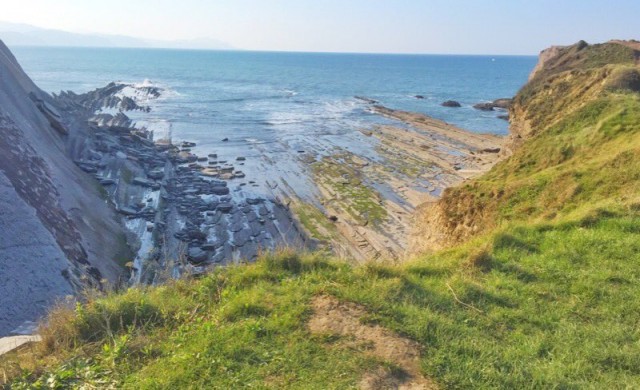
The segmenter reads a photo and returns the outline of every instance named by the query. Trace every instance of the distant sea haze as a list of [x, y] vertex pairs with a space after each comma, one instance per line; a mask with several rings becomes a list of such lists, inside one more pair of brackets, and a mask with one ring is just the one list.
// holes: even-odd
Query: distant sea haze
[[233, 48], [224, 42], [215, 39], [205, 38], [169, 41], [146, 39], [120, 35], [85, 33], [77, 33], [60, 30], [48, 29], [26, 24], [14, 23], [0, 21], [0, 38], [9, 47], [21, 46], [56, 47], [113, 47], [162, 48], [221, 49], [226, 50]]
[[[170, 130], [174, 138], [191, 140], [212, 145], [224, 138], [274, 142], [281, 133], [308, 135], [339, 135], [379, 123], [385, 119], [371, 113], [367, 103], [353, 97], [364, 96], [391, 108], [423, 113], [473, 131], [506, 134], [509, 123], [496, 117], [505, 112], [483, 112], [471, 108], [476, 103], [514, 95], [525, 82], [537, 59], [531, 56], [467, 56], [283, 53], [235, 51], [194, 51], [146, 49], [60, 48], [14, 47], [13, 51], [25, 70], [39, 86], [49, 92], [68, 90], [82, 92], [103, 86], [112, 81], [139, 82], [146, 80], [165, 88], [167, 92], [162, 99], [155, 102], [151, 114], [143, 118], [145, 125], [163, 132]], [[454, 99], [463, 105], [459, 108], [442, 107], [441, 102]]]

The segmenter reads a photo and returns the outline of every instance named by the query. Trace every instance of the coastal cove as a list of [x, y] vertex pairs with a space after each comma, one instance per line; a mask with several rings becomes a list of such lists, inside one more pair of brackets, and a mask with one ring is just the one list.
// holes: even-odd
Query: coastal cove
[[373, 390], [518, 389], [640, 389], [640, 42], [634, 16], [640, 13], [640, 1], [600, 2], [428, 2], [201, 0], [94, 2], [8, 1], [0, 16], [0, 389], [348, 389]]
[[[163, 167], [156, 163], [154, 172], [145, 172], [144, 166], [125, 168], [130, 183], [122, 184], [122, 165], [107, 157], [83, 156], [79, 163], [98, 177], [118, 210], [127, 217], [137, 259], [130, 264], [138, 272], [135, 281], [155, 279], [142, 264], [149, 259], [157, 259], [173, 276], [185, 271], [172, 263], [221, 264], [255, 259], [260, 250], [284, 246], [330, 249], [334, 253], [361, 261], [380, 258], [403, 259], [406, 255], [413, 211], [422, 203], [436, 200], [444, 189], [483, 172], [496, 161], [501, 135], [505, 134], [504, 110], [477, 110], [473, 105], [512, 95], [523, 82], [535, 58], [523, 57], [359, 55], [352, 54], [217, 52], [111, 49], [17, 48], [25, 66], [45, 90], [84, 92], [102, 80], [146, 80], [120, 90], [102, 89], [79, 99], [99, 116], [124, 112], [133, 120], [124, 124], [138, 128], [155, 140], [171, 140], [187, 156], [177, 171], [165, 171], [169, 191], [152, 188], [145, 180], [166, 178], [156, 172]], [[224, 179], [224, 189], [203, 190], [199, 170], [210, 180]], [[108, 96], [127, 96], [144, 108], [115, 106], [109, 100]], [[466, 126], [474, 132], [497, 134], [490, 137], [459, 130], [446, 122]], [[452, 108], [440, 104], [450, 98], [461, 102], [462, 107]], [[127, 148], [117, 150], [128, 155], [148, 152]], [[115, 123], [95, 118], [91, 120], [104, 128]], [[59, 100], [74, 99], [76, 94], [63, 94]], [[165, 202], [178, 204], [174, 211]], [[153, 86], [154, 96], [146, 94]]]

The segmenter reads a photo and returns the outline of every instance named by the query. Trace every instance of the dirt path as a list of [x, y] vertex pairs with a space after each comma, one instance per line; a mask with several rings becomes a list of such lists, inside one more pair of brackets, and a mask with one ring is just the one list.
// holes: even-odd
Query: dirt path
[[360, 320], [367, 313], [363, 308], [351, 303], [344, 303], [331, 296], [318, 296], [312, 302], [314, 313], [308, 324], [309, 330], [316, 334], [332, 334], [349, 337], [353, 339], [352, 343], [360, 345], [365, 344], [371, 346], [366, 353], [399, 367], [400, 371], [393, 371], [381, 367], [375, 371], [367, 373], [358, 384], [361, 389], [400, 389], [404, 390], [437, 389], [436, 385], [429, 379], [423, 376], [420, 371], [420, 345], [412, 340], [399, 336], [385, 328], [380, 326], [363, 324]]

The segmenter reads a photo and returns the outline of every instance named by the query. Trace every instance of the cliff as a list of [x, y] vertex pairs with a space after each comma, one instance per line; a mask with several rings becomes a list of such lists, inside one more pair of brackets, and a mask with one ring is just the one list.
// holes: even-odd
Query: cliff
[[0, 277], [3, 281], [0, 285], [0, 335], [6, 334], [24, 322], [36, 320], [57, 299], [91, 286], [98, 286], [103, 279], [114, 283], [120, 275], [120, 267], [112, 260], [122, 248], [122, 230], [113, 213], [103, 199], [95, 179], [80, 170], [74, 163], [68, 152], [71, 144], [87, 136], [85, 124], [76, 120], [69, 112], [58, 107], [51, 97], [39, 89], [24, 72], [7, 47], [0, 41], [0, 205]]
[[615, 89], [636, 92], [640, 91], [638, 81], [639, 69], [635, 66], [640, 56], [640, 44], [623, 41], [613, 41], [602, 44], [589, 45], [583, 40], [574, 45], [565, 47], [552, 47], [541, 52], [539, 61], [530, 76], [529, 81], [516, 96], [510, 111], [510, 149], [515, 150], [526, 140], [545, 130], [575, 110]]
[[[628, 206], [637, 201], [638, 187], [637, 175], [640, 170], [636, 156], [640, 155], [640, 108], [639, 95], [640, 87], [639, 48], [637, 42], [615, 41], [592, 45], [582, 41], [572, 46], [551, 48], [543, 51], [528, 83], [518, 92], [510, 109], [510, 133], [503, 149], [503, 160], [487, 174], [458, 187], [448, 189], [438, 202], [424, 205], [416, 217], [413, 251], [419, 252], [442, 248], [466, 241], [501, 225], [519, 221], [553, 221], [592, 211], [606, 204]], [[620, 173], [623, 166], [626, 174]]]

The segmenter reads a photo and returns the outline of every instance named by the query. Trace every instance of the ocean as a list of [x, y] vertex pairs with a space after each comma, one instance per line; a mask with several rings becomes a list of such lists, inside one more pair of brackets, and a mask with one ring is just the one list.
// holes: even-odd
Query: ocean
[[[203, 141], [241, 134], [268, 137], [281, 132], [296, 131], [313, 133], [349, 131], [376, 119], [355, 96], [362, 96], [377, 100], [387, 107], [423, 113], [472, 131], [507, 134], [509, 124], [497, 118], [498, 112], [480, 112], [470, 107], [476, 103], [514, 95], [525, 82], [537, 59], [531, 56], [396, 55], [256, 52], [244, 51], [192, 51], [144, 49], [52, 48], [12, 47], [13, 51], [25, 70], [40, 87], [49, 93], [64, 90], [83, 92], [103, 86], [112, 81], [139, 82], [148, 80], [166, 88], [171, 92], [155, 105], [151, 121], [168, 121], [175, 137]], [[450, 99], [459, 101], [464, 107], [456, 109], [439, 106], [442, 102]], [[416, 99], [415, 95], [422, 95], [426, 99]]]

